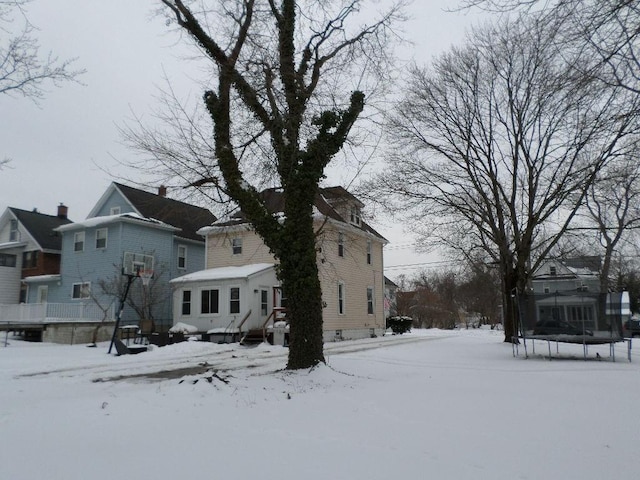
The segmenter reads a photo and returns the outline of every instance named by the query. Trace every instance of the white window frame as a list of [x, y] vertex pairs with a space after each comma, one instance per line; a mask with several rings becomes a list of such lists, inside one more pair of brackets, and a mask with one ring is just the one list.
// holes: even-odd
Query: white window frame
[[243, 245], [243, 241], [242, 237], [236, 237], [231, 240], [232, 249], [232, 254], [235, 255], [241, 255], [242, 253]]
[[361, 223], [361, 219], [359, 207], [353, 206], [350, 211], [350, 220], [352, 224], [357, 225], [359, 226]]
[[[237, 315], [241, 313], [241, 289], [239, 285], [231, 285], [228, 289], [228, 309], [229, 315]], [[238, 294], [238, 298], [236, 299], [232, 298], [232, 291], [237, 288]], [[237, 312], [232, 312], [232, 302], [235, 303], [237, 302]]]
[[345, 315], [346, 313], [346, 303], [345, 286], [344, 282], [338, 282], [338, 315]]
[[82, 232], [75, 232], [74, 235], [74, 242], [73, 251], [76, 252], [82, 252], [84, 251], [85, 239], [85, 231], [80, 231]]
[[269, 293], [267, 289], [262, 288], [261, 290], [260, 288], [260, 302], [261, 314], [263, 317], [269, 315]]
[[372, 264], [372, 241], [369, 239], [367, 239], [366, 252], [366, 256], [367, 264], [370, 265]]
[[[91, 282], [78, 282], [72, 284], [72, 288], [71, 297], [74, 300], [82, 300], [89, 299], [90, 297], [91, 286]], [[79, 296], [75, 296], [76, 290], [76, 286], [79, 286], [78, 291]]]
[[110, 215], [120, 215], [121, 213], [121, 207], [119, 206], [115, 206], [110, 208]]
[[344, 233], [342, 232], [338, 232], [338, 256], [340, 257], [344, 257], [345, 250], [344, 245]]
[[[177, 250], [177, 268], [181, 270], [185, 270], [187, 267], [187, 246], [185, 245], [178, 245]], [[182, 250], [183, 254], [180, 254]], [[181, 263], [181, 259], [182, 261], [182, 266]]]
[[[100, 228], [95, 230], [95, 248], [98, 249], [105, 249], [107, 248], [108, 238], [108, 228]], [[103, 240], [105, 245], [99, 246], [99, 241], [100, 241]], [[99, 237], [100, 233], [104, 233], [104, 237]]]
[[16, 219], [11, 219], [10, 222], [10, 226], [9, 241], [11, 242], [15, 242], [19, 241], [20, 237], [20, 234], [18, 226], [18, 220]]
[[[192, 315], [193, 297], [193, 293], [191, 289], [185, 289], [183, 290], [182, 291], [181, 306], [180, 313], [181, 311], [181, 316], [190, 316]], [[189, 305], [189, 312], [185, 314], [184, 309], [185, 305]], [[185, 298], [185, 294], [188, 293], [190, 298], [186, 299]]]
[[[199, 294], [200, 300], [200, 315], [220, 315], [220, 300], [221, 302], [220, 287], [212, 288], [203, 287], [199, 290], [200, 296]], [[217, 291], [217, 311], [213, 312], [211, 310], [211, 300], [209, 297], [209, 312], [203, 312], [203, 305], [202, 298], [203, 300], [202, 294], [206, 291], [208, 292], [213, 291]]]
[[556, 276], [557, 274], [557, 267], [554, 265], [550, 265], [549, 268], [549, 274], [552, 276]]
[[375, 292], [374, 287], [370, 286], [368, 287], [367, 288], [367, 314], [370, 315], [374, 315], [375, 313]]
[[550, 286], [547, 284], [543, 284], [543, 293], [548, 294], [546, 293], [550, 293]]

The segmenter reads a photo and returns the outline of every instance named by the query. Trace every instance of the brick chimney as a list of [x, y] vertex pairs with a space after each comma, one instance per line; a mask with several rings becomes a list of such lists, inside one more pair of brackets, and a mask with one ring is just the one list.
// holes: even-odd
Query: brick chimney
[[63, 219], [67, 219], [68, 211], [68, 207], [66, 206], [62, 203], [60, 203], [57, 208], [57, 214], [58, 218]]
[[165, 197], [166, 197], [167, 189], [165, 185], [161, 185], [158, 189], [158, 196]]

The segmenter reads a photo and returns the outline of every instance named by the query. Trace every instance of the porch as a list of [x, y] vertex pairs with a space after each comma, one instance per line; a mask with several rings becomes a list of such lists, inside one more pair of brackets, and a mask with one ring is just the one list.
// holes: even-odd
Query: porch
[[94, 304], [84, 303], [72, 304], [50, 303], [42, 303], [40, 304], [18, 304], [0, 305], [0, 330], [5, 332], [4, 344], [8, 343], [8, 332], [19, 332], [28, 340], [67, 344], [90, 343], [97, 332], [97, 341], [103, 341], [108, 339], [115, 323], [115, 305], [104, 311]]

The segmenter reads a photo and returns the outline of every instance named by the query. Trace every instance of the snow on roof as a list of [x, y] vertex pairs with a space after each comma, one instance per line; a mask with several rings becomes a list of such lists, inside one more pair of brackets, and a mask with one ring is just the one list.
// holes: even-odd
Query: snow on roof
[[24, 282], [40, 282], [53, 281], [60, 280], [61, 276], [60, 274], [50, 274], [48, 275], [28, 276], [23, 279]]
[[160, 227], [175, 229], [173, 226], [158, 220], [144, 217], [135, 213], [129, 212], [116, 215], [110, 215], [94, 217], [82, 221], [64, 225], [54, 230], [63, 231], [81, 228], [90, 228], [123, 220], [130, 220], [153, 224]]
[[241, 266], [236, 266], [222, 267], [207, 269], [191, 273], [171, 280], [170, 283], [179, 283], [201, 281], [247, 278], [251, 276], [274, 267], [274, 264], [266, 263], [261, 263], [257, 264], [252, 264]]

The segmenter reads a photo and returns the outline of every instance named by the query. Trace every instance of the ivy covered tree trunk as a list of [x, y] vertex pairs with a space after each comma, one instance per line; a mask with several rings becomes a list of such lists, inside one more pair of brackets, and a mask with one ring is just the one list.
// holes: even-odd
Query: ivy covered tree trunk
[[292, 369], [306, 368], [323, 362], [322, 294], [316, 256], [316, 238], [312, 218], [312, 210], [306, 197], [312, 192], [290, 192], [287, 196], [285, 208], [287, 223], [282, 236], [283, 246], [288, 252], [280, 256], [280, 275], [284, 282], [285, 293], [287, 297], [287, 315], [290, 319], [290, 338], [288, 363], [287, 368]]
[[[225, 2], [212, 2], [208, 5], [177, 0], [161, 0], [171, 14], [168, 25], [175, 21], [194, 40], [214, 65], [213, 78], [218, 84], [204, 90], [204, 102], [213, 124], [214, 158], [197, 158], [195, 162], [199, 169], [191, 186], [214, 185], [236, 204], [278, 261], [278, 276], [286, 293], [290, 330], [289, 369], [310, 368], [323, 361], [322, 294], [316, 257], [316, 232], [314, 226], [313, 209], [320, 182], [330, 161], [342, 149], [351, 129], [364, 107], [364, 94], [356, 90], [340, 90], [336, 85], [352, 85], [353, 78], [362, 79], [368, 68], [383, 72], [371, 56], [385, 60], [386, 32], [396, 17], [400, 4], [394, 5], [376, 21], [350, 35], [344, 25], [347, 18], [361, 10], [361, 0], [329, 2], [314, 10], [312, 5], [294, 0], [240, 0]], [[257, 170], [268, 172], [270, 185], [281, 188], [284, 201], [284, 218], [269, 210], [257, 184], [264, 185], [265, 178], [252, 178], [251, 173]], [[169, 155], [169, 163], [183, 155]], [[362, 67], [356, 67], [358, 58], [363, 59]], [[353, 77], [351, 68], [361, 71]]]

